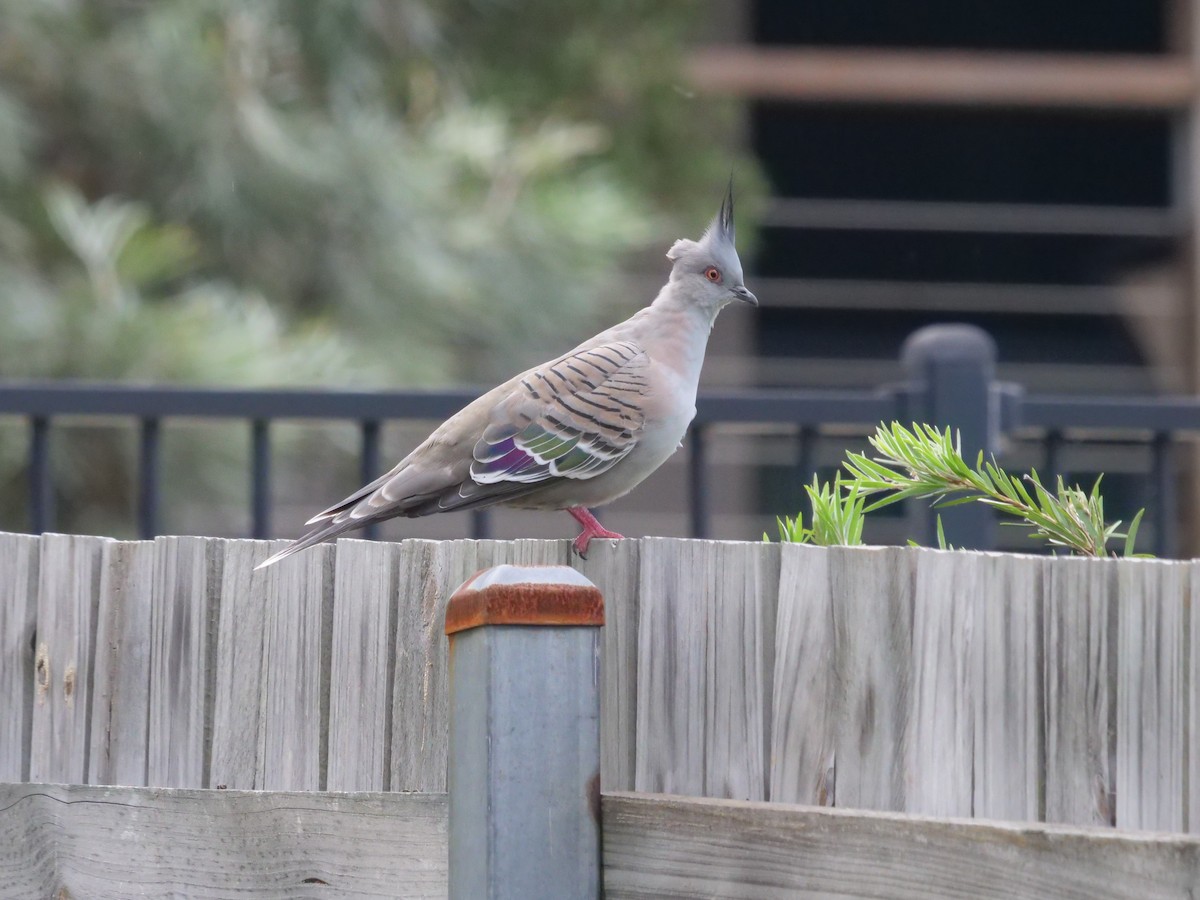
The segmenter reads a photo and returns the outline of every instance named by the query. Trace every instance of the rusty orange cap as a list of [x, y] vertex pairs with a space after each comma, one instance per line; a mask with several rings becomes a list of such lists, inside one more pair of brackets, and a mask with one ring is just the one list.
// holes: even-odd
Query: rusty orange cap
[[446, 608], [445, 633], [450, 634], [485, 625], [551, 625], [602, 626], [604, 622], [604, 602], [600, 591], [591, 581], [569, 566], [526, 566], [500, 565], [477, 573], [454, 592]]

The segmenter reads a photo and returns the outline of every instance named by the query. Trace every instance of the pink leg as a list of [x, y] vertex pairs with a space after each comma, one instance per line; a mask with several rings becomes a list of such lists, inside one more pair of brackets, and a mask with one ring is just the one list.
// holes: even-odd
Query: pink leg
[[603, 527], [590, 510], [585, 507], [580, 506], [567, 508], [567, 510], [582, 526], [582, 531], [574, 541], [572, 545], [575, 552], [585, 559], [591, 538], [601, 538], [622, 539], [623, 535], [608, 530]]

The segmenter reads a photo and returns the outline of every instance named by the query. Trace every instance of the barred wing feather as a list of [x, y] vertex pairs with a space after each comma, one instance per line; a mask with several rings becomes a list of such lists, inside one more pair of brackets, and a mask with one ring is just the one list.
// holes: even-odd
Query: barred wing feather
[[633, 450], [646, 422], [641, 403], [647, 388], [648, 359], [642, 347], [631, 341], [615, 341], [581, 351], [529, 373], [493, 412], [491, 421], [474, 447], [469, 477], [477, 484], [519, 483], [532, 484], [558, 478], [589, 479], [606, 472]]

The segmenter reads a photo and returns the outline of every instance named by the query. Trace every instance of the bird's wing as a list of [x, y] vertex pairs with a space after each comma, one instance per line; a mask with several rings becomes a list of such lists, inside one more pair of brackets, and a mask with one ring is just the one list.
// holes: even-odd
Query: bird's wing
[[511, 393], [491, 411], [488, 424], [473, 447], [469, 476], [475, 485], [534, 484], [554, 479], [588, 479], [604, 473], [632, 451], [645, 426], [644, 401], [648, 388], [648, 359], [642, 347], [633, 341], [617, 340], [584, 349], [533, 370], [520, 378]]

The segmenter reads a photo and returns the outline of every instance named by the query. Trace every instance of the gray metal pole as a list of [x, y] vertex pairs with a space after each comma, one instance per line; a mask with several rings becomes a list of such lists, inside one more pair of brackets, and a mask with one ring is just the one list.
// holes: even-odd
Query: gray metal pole
[[[952, 429], [960, 434], [962, 455], [973, 466], [980, 449], [988, 456], [999, 451], [999, 399], [995, 384], [996, 345], [990, 336], [978, 327], [962, 324], [946, 324], [922, 328], [910, 336], [904, 344], [901, 359], [911, 387], [909, 417], [916, 422]], [[955, 547], [985, 550], [995, 547], [995, 516], [984, 504], [973, 503], [929, 512], [923, 508], [914, 518], [923, 544], [936, 545], [936, 513], [941, 515], [947, 541]]]
[[455, 592], [447, 606], [446, 631], [450, 638], [449, 883], [450, 900], [594, 900], [600, 896], [599, 763], [600, 759], [599, 630], [605, 618], [600, 590], [568, 566], [522, 567], [503, 565], [478, 573]]

